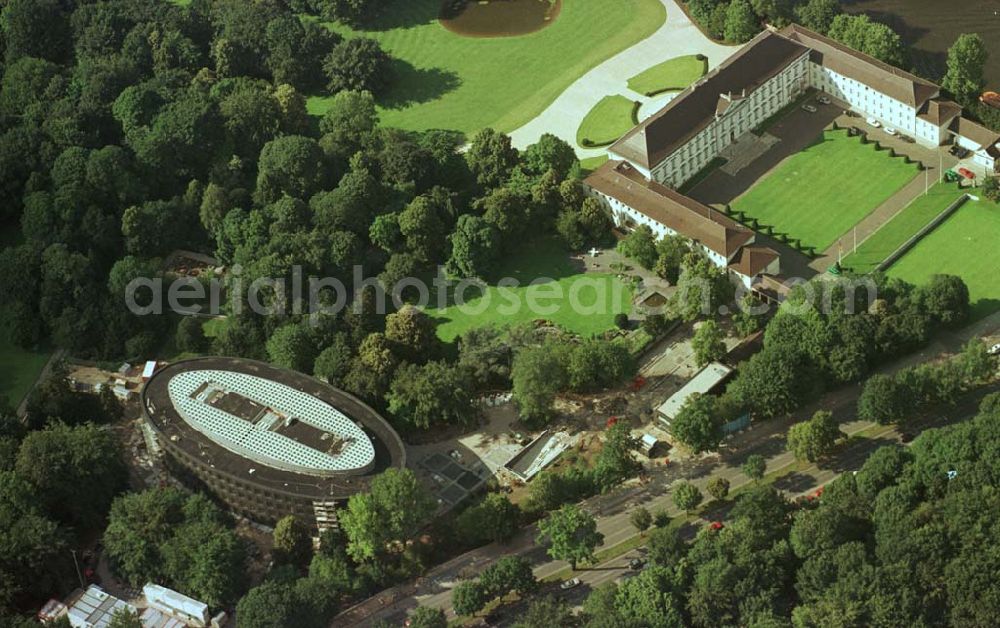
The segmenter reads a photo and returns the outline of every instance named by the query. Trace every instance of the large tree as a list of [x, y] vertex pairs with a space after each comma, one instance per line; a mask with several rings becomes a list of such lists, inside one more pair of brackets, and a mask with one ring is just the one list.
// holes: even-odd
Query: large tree
[[706, 320], [699, 325], [692, 339], [691, 344], [694, 354], [696, 363], [701, 367], [725, 357], [727, 350], [725, 342], [725, 333], [714, 320]]
[[114, 498], [125, 486], [127, 471], [121, 456], [121, 447], [114, 433], [91, 424], [70, 427], [63, 424], [56, 424], [46, 429], [28, 434], [21, 445], [15, 466], [17, 473], [32, 485], [38, 496], [39, 502], [54, 519], [84, 530], [92, 530], [102, 523]]
[[858, 417], [864, 420], [882, 424], [896, 423], [905, 420], [914, 407], [915, 400], [905, 386], [898, 382], [894, 377], [882, 374], [874, 374], [864, 385], [858, 401]]
[[389, 469], [374, 478], [368, 492], [353, 494], [349, 500], [346, 508], [340, 512], [340, 523], [348, 540], [347, 551], [356, 561], [370, 561], [380, 559], [400, 549], [396, 544], [402, 543], [412, 538], [434, 510], [434, 502], [423, 485], [409, 469]]
[[795, 8], [795, 13], [798, 21], [806, 27], [823, 34], [827, 33], [832, 23], [834, 18], [842, 12], [841, 6], [837, 0], [809, 0], [805, 4], [801, 4]]
[[287, 515], [278, 521], [273, 531], [273, 547], [275, 562], [279, 564], [290, 564], [301, 568], [306, 566], [312, 558], [312, 541], [310, 532], [306, 524], [293, 515]]
[[647, 225], [640, 225], [619, 242], [617, 248], [619, 253], [635, 261], [647, 269], [653, 269], [658, 257], [656, 238], [651, 228]]
[[479, 417], [479, 411], [473, 398], [470, 378], [463, 367], [439, 361], [432, 361], [422, 366], [406, 364], [397, 371], [386, 398], [389, 411], [407, 424], [418, 429], [427, 429], [433, 426], [474, 425]]
[[536, 175], [542, 175], [551, 169], [559, 180], [565, 179], [579, 163], [574, 149], [565, 141], [549, 133], [542, 133], [537, 142], [527, 147], [524, 153], [524, 162], [526, 167]]
[[755, 13], [749, 0], [731, 0], [726, 13], [724, 34], [727, 41], [735, 43], [743, 43], [748, 41], [760, 31], [759, 19]]
[[489, 598], [502, 597], [513, 591], [523, 598], [537, 590], [538, 584], [532, 570], [531, 563], [525, 558], [521, 556], [504, 556], [484, 570], [480, 577], [480, 583]]
[[489, 493], [478, 503], [470, 506], [457, 516], [455, 523], [456, 529], [462, 541], [470, 543], [503, 542], [512, 538], [519, 528], [521, 513], [520, 509], [501, 493]]
[[593, 559], [595, 548], [603, 541], [604, 535], [597, 531], [596, 521], [592, 515], [575, 505], [567, 505], [550, 513], [548, 517], [539, 522], [538, 527], [540, 532], [539, 541], [548, 545], [548, 553], [552, 558], [568, 561], [574, 571], [579, 561]]
[[722, 425], [723, 421], [717, 410], [717, 398], [711, 395], [700, 395], [696, 394], [688, 399], [671, 422], [670, 429], [671, 435], [694, 453], [713, 451], [717, 449], [723, 437]]
[[826, 411], [817, 411], [810, 420], [793, 425], [788, 431], [787, 440], [787, 446], [797, 459], [813, 462], [830, 453], [839, 438], [844, 435], [830, 412]]
[[501, 242], [497, 229], [479, 216], [464, 214], [458, 218], [455, 229], [449, 237], [452, 251], [445, 267], [449, 273], [461, 279], [480, 277], [486, 277], [493, 271], [499, 258]]
[[479, 185], [485, 188], [496, 188], [506, 182], [519, 157], [517, 149], [513, 148], [511, 144], [511, 138], [507, 135], [489, 128], [481, 129], [474, 137], [466, 156], [469, 166]]
[[277, 201], [284, 194], [301, 199], [307, 199], [321, 187], [325, 176], [324, 158], [322, 150], [314, 139], [306, 137], [290, 135], [277, 138], [265, 144], [260, 154], [255, 196], [258, 201], [265, 204]]
[[728, 305], [733, 299], [734, 289], [725, 270], [718, 267], [703, 254], [692, 251], [686, 255], [682, 263], [676, 291], [672, 298], [670, 306], [672, 312], [686, 322], [694, 321], [700, 316], [714, 316], [722, 306]]
[[477, 581], [464, 581], [455, 586], [452, 591], [452, 606], [456, 614], [460, 616], [473, 616], [481, 610], [489, 600], [483, 586]]
[[408, 619], [408, 624], [409, 628], [447, 628], [448, 624], [446, 617], [442, 609], [423, 606], [419, 606], [410, 615]]
[[328, 79], [327, 88], [334, 93], [346, 90], [367, 91], [377, 95], [382, 93], [388, 84], [392, 73], [392, 59], [381, 47], [376, 39], [359, 37], [345, 40], [335, 46], [323, 62], [323, 70]]
[[268, 340], [266, 347], [270, 361], [279, 366], [305, 373], [311, 373], [317, 353], [316, 340], [308, 327], [301, 323], [288, 323], [275, 330]]
[[557, 348], [550, 343], [541, 347], [524, 348], [515, 355], [511, 372], [511, 376], [513, 384], [512, 393], [522, 419], [539, 425], [552, 417], [555, 394], [565, 386], [568, 378]]
[[976, 33], [960, 35], [948, 50], [947, 65], [947, 71], [942, 80], [942, 86], [953, 94], [959, 102], [967, 104], [974, 101], [981, 91], [985, 83], [984, 76], [984, 68], [989, 54], [984, 41], [980, 35]]
[[693, 484], [684, 480], [678, 484], [673, 488], [672, 497], [675, 506], [689, 514], [693, 510], [702, 502], [703, 496], [700, 490]]

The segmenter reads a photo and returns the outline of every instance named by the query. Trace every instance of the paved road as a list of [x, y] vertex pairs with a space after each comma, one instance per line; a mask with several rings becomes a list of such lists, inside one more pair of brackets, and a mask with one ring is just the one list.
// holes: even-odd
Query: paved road
[[[599, 531], [606, 536], [602, 548], [612, 547], [632, 537], [635, 533], [628, 519], [631, 508], [641, 505], [653, 511], [664, 509], [673, 515], [680, 514], [672, 503], [670, 484], [682, 479], [690, 480], [704, 492], [708, 480], [716, 476], [727, 477], [733, 490], [749, 482], [739, 468], [748, 455], [757, 453], [766, 457], [768, 472], [783, 469], [794, 462], [793, 456], [785, 450], [785, 435], [789, 425], [821, 409], [830, 410], [848, 435], [856, 434], [872, 428], [873, 424], [856, 420], [855, 409], [861, 386], [853, 384], [828, 393], [792, 416], [768, 421], [734, 437], [719, 454], [650, 470], [652, 481], [642, 487], [634, 483], [584, 501], [583, 506], [597, 517]], [[473, 550], [431, 570], [424, 579], [384, 591], [335, 618], [331, 626], [365, 626], [378, 619], [401, 619], [411, 609], [421, 605], [445, 608], [450, 615], [451, 588], [461, 579], [473, 576], [498, 558], [507, 555], [521, 555], [533, 562], [535, 577], [544, 578], [565, 570], [568, 563], [549, 559], [544, 549], [533, 542], [538, 530], [529, 525], [507, 545], [492, 544]], [[774, 484], [791, 497], [809, 493], [846, 471], [858, 469], [873, 449], [901, 438], [897, 432], [887, 429], [885, 434], [849, 443], [826, 465], [815, 465], [779, 478]], [[880, 372], [889, 373], [956, 352], [970, 338], [993, 337], [1000, 332], [1000, 312], [962, 330], [942, 333], [926, 348], [882, 368]], [[628, 559], [619, 557], [609, 563], [576, 574], [587, 583], [583, 590], [621, 576]], [[1000, 388], [995, 385], [967, 396], [959, 407], [947, 412], [952, 417], [972, 414], [982, 395]], [[921, 421], [928, 426], [944, 419], [939, 408], [933, 408]]]
[[629, 78], [659, 63], [678, 56], [701, 53], [708, 58], [710, 67], [716, 66], [733, 53], [738, 47], [721, 45], [707, 38], [690, 20], [675, 0], [661, 0], [667, 12], [665, 24], [649, 37], [602, 63], [574, 82], [547, 108], [533, 120], [511, 133], [514, 145], [522, 149], [538, 140], [543, 133], [551, 133], [563, 139], [576, 148], [578, 156], [582, 158], [604, 155], [606, 150], [601, 148], [583, 149], [576, 144], [577, 130], [584, 117], [602, 97], [619, 93], [632, 100], [647, 101], [645, 97], [628, 89], [626, 83]]

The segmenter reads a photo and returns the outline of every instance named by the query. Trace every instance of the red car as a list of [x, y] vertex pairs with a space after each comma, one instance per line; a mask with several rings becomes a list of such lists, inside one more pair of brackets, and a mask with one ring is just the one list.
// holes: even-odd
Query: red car
[[969, 170], [963, 167], [957, 169], [958, 173], [967, 179], [975, 179], [975, 174]]

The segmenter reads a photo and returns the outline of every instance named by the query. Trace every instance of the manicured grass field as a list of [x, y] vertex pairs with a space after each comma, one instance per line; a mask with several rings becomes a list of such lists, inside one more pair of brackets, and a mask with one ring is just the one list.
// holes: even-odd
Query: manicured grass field
[[[516, 37], [484, 38], [463, 37], [445, 29], [437, 21], [441, 0], [409, 0], [393, 4], [377, 27], [360, 33], [337, 23], [327, 25], [343, 35], [374, 37], [396, 59], [393, 86], [380, 102], [381, 119], [386, 126], [415, 130], [438, 128], [474, 132], [486, 126], [510, 132], [537, 116], [570, 84], [593, 67], [654, 33], [667, 18], [662, 3], [656, 0], [564, 0], [560, 14], [550, 26], [534, 33]], [[310, 113], [321, 114], [329, 105], [329, 98], [313, 97], [308, 101]]]
[[687, 55], [668, 60], [650, 68], [630, 78], [627, 84], [630, 89], [644, 95], [649, 96], [671, 90], [682, 90], [706, 73], [707, 69], [707, 59], [700, 55]]
[[[510, 257], [484, 292], [468, 289], [463, 307], [452, 305], [442, 309], [427, 307], [427, 313], [439, 321], [438, 336], [445, 341], [450, 341], [470, 329], [491, 324], [503, 327], [538, 319], [546, 319], [585, 337], [613, 328], [615, 313], [631, 311], [633, 290], [611, 273], [583, 273], [556, 244], [546, 243]], [[498, 278], [512, 278], [518, 281], [518, 287], [497, 287]], [[528, 285], [540, 278], [550, 278], [543, 283]], [[535, 298], [536, 308], [530, 301]], [[580, 307], [572, 307], [575, 301]]]
[[940, 183], [931, 187], [927, 194], [919, 197], [861, 244], [856, 253], [852, 253], [844, 259], [844, 266], [859, 274], [871, 272], [884, 260], [914, 235], [927, 225], [947, 207], [966, 192], [953, 183]]
[[888, 274], [919, 285], [935, 274], [954, 274], [962, 277], [968, 286], [973, 307], [972, 317], [981, 318], [1000, 309], [1000, 257], [996, 256], [997, 244], [1000, 240], [1000, 206], [984, 199], [979, 201], [969, 201], [961, 207], [949, 218], [915, 245], [910, 251], [888, 269]]
[[609, 145], [618, 139], [632, 128], [637, 122], [635, 117], [636, 109], [634, 102], [621, 95], [613, 95], [602, 98], [585, 117], [581, 123], [577, 135], [577, 142], [580, 146], [589, 147]]
[[843, 234], [901, 188], [918, 173], [916, 164], [905, 164], [902, 158], [890, 158], [887, 150], [876, 151], [873, 144], [862, 145], [859, 138], [848, 137], [845, 130], [825, 132], [817, 142], [782, 162], [765, 178], [732, 203], [734, 209], [745, 212], [748, 216], [802, 241], [802, 245], [815, 247], [817, 251], [824, 251]]

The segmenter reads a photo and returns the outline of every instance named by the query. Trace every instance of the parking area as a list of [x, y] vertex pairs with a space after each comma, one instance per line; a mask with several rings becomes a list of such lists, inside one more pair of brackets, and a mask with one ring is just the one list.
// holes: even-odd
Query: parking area
[[457, 450], [452, 450], [449, 455], [438, 452], [422, 458], [418, 464], [430, 479], [429, 485], [433, 487], [438, 506], [445, 510], [452, 508], [483, 488], [492, 473], [476, 459], [469, 459]]

